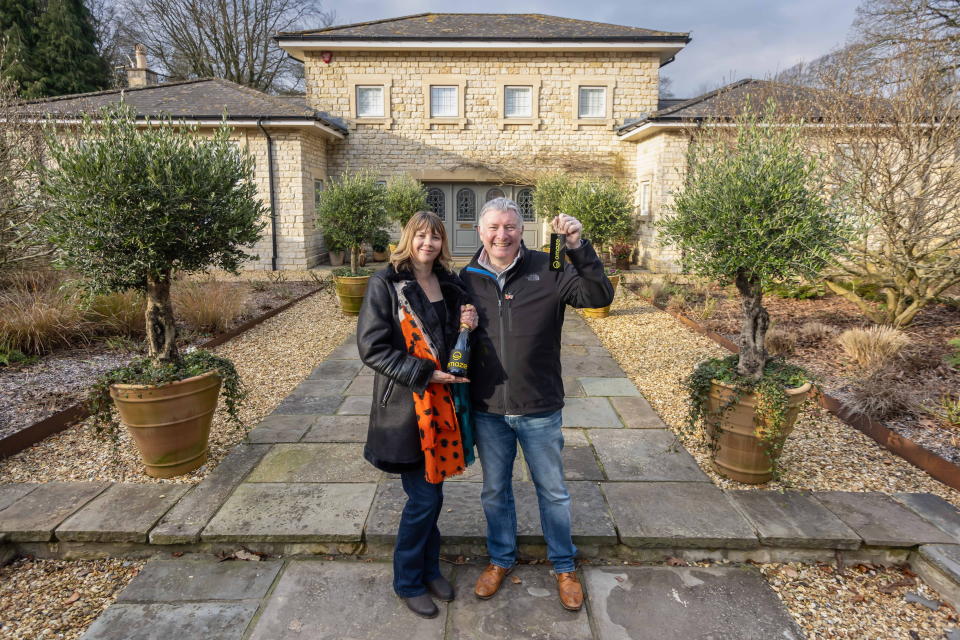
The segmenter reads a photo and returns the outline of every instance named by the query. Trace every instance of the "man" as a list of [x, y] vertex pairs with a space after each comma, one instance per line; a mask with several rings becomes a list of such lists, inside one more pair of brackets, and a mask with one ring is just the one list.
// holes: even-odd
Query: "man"
[[570, 498], [563, 478], [561, 416], [564, 396], [560, 362], [561, 332], [565, 307], [602, 307], [611, 303], [614, 291], [590, 242], [581, 238], [582, 223], [568, 215], [557, 216], [552, 222], [555, 232], [566, 234], [566, 248], [570, 263], [561, 271], [550, 271], [549, 254], [527, 249], [522, 243], [523, 219], [515, 202], [501, 197], [484, 204], [477, 228], [483, 246], [461, 274], [480, 316], [469, 372], [477, 445], [483, 469], [482, 503], [487, 521], [487, 544], [490, 562], [476, 583], [475, 594], [484, 600], [493, 596], [516, 562], [516, 512], [511, 479], [518, 441], [536, 487], [543, 532], [557, 579], [561, 604], [568, 610], [580, 610], [583, 598], [575, 567], [575, 551], [571, 531]]

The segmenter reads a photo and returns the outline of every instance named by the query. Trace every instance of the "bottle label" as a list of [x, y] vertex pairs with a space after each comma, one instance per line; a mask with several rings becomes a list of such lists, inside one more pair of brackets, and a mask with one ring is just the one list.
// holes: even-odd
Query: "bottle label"
[[461, 375], [466, 373], [468, 366], [467, 362], [463, 362], [463, 353], [459, 350], [451, 352], [450, 361], [447, 366], [448, 372], [456, 373]]

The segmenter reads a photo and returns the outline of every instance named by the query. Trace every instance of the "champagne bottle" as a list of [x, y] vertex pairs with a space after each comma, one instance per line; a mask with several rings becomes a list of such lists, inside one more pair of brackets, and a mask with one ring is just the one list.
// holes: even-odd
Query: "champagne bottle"
[[469, 344], [469, 338], [470, 328], [465, 324], [461, 324], [458, 338], [453, 349], [450, 354], [450, 360], [447, 366], [447, 371], [454, 375], [464, 377], [467, 375], [470, 351]]

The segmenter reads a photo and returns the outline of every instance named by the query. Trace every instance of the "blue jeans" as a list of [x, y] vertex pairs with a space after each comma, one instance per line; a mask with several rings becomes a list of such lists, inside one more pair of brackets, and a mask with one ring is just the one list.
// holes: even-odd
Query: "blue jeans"
[[483, 487], [481, 499], [487, 522], [487, 546], [491, 563], [507, 569], [515, 564], [517, 551], [516, 534], [517, 529], [515, 503], [512, 488], [512, 472], [519, 442], [536, 488], [542, 528], [548, 551], [548, 557], [557, 573], [574, 571], [576, 550], [572, 540], [570, 498], [563, 476], [562, 450], [564, 442], [561, 430], [562, 410], [523, 416], [506, 416], [475, 411], [476, 440], [480, 459], [483, 466]]
[[431, 484], [426, 481], [423, 469], [401, 473], [401, 482], [408, 499], [403, 509], [397, 534], [393, 560], [394, 572], [394, 590], [401, 597], [411, 597], [423, 594], [427, 591], [425, 584], [441, 576], [439, 558], [441, 540], [437, 522], [441, 511], [443, 499], [442, 484]]

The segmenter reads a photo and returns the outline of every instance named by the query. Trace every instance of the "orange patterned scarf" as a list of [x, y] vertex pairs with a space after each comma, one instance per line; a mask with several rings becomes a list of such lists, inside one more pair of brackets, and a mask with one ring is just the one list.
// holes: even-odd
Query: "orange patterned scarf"
[[[425, 459], [425, 476], [428, 483], [437, 484], [450, 477], [462, 473], [466, 467], [458, 422], [451, 393], [446, 384], [430, 383], [422, 394], [414, 392], [413, 397], [421, 445]], [[399, 303], [398, 316], [408, 353], [416, 357], [431, 360], [440, 369], [439, 356], [422, 327], [422, 322], [414, 313], [402, 290], [406, 282], [396, 283]]]

